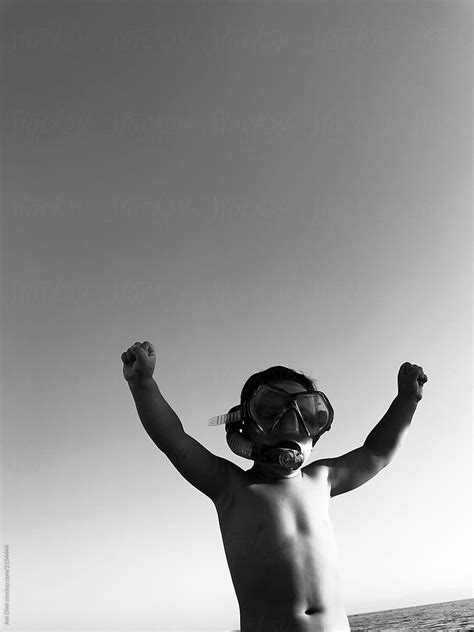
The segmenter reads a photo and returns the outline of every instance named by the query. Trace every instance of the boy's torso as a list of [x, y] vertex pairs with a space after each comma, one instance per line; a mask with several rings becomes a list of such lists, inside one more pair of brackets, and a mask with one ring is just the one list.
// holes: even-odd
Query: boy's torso
[[349, 628], [340, 593], [337, 550], [328, 511], [330, 492], [324, 467], [308, 477], [302, 469], [302, 476], [265, 483], [258, 482], [251, 471], [245, 472], [236, 466], [229, 491], [215, 502], [228, 563], [240, 608], [242, 632], [303, 632], [319, 630], [343, 632]]

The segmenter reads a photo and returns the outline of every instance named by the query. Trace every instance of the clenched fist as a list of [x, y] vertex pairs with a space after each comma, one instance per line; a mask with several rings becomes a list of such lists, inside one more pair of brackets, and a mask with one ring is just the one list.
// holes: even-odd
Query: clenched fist
[[123, 363], [123, 373], [124, 377], [127, 382], [141, 381], [151, 378], [155, 367], [156, 359], [155, 351], [153, 345], [147, 341], [142, 342], [144, 343], [136, 342], [124, 352], [121, 356]]
[[423, 386], [428, 380], [428, 379], [424, 372], [422, 367], [406, 362], [400, 367], [398, 375], [398, 390], [400, 395], [413, 399], [417, 402], [421, 400], [423, 396]]

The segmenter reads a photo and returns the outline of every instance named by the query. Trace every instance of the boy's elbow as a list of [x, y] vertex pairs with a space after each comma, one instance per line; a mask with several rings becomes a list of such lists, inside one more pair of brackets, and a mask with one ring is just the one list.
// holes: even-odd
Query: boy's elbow
[[381, 469], [387, 466], [392, 460], [396, 453], [396, 449], [379, 448], [381, 446], [374, 446], [371, 444], [366, 442], [363, 447], [376, 459]]

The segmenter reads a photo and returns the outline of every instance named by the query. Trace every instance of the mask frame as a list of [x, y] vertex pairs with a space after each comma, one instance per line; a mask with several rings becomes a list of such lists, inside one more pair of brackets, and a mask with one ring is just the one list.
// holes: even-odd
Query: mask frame
[[[313, 438], [318, 437], [324, 432], [330, 429], [334, 415], [334, 411], [326, 395], [321, 391], [308, 390], [291, 393], [283, 389], [272, 384], [268, 384], [264, 383], [259, 385], [247, 400], [243, 403], [245, 418], [251, 420], [258, 429], [263, 433], [267, 435], [274, 432], [284, 414], [291, 409], [295, 411], [300, 425], [307, 436]], [[264, 389], [270, 389], [282, 393], [287, 399], [287, 406], [277, 414], [269, 429], [264, 429], [252, 413], [252, 400]], [[312, 432], [308, 427], [297, 401], [298, 397], [303, 395], [319, 396], [326, 407], [327, 411], [318, 411], [317, 416], [324, 415], [325, 423], [319, 428]]]
[[[255, 423], [247, 408], [249, 399], [240, 404], [232, 407], [227, 414], [218, 415], [212, 418], [208, 421], [208, 425], [215, 426], [225, 424], [226, 430], [226, 441], [231, 450], [237, 455], [243, 458], [258, 461], [265, 461], [262, 444], [254, 443], [248, 439], [246, 429], [246, 425], [251, 422]], [[334, 411], [326, 395], [320, 391], [303, 391], [321, 395], [327, 407], [329, 415], [328, 421], [321, 431], [313, 436], [312, 441], [313, 447], [323, 433], [331, 429], [334, 416]], [[256, 388], [252, 395], [258, 390]], [[274, 386], [267, 384], [266, 386]], [[297, 395], [302, 393], [294, 393]]]

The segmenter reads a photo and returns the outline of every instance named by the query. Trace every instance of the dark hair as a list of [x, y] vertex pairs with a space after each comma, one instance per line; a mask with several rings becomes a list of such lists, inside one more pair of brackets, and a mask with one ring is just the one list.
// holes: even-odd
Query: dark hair
[[[242, 388], [241, 395], [241, 404], [233, 407], [227, 412], [231, 413], [242, 408], [244, 403], [258, 387], [260, 385], [266, 383], [273, 383], [279, 381], [293, 381], [301, 385], [306, 391], [317, 391], [316, 381], [306, 375], [302, 372], [298, 372], [287, 367], [281, 366], [274, 366], [262, 371], [254, 374], [249, 377]], [[226, 433], [239, 432], [244, 438], [249, 439], [248, 427], [247, 427], [247, 419], [243, 419], [239, 422], [226, 423]], [[313, 439], [313, 447], [317, 440]]]
[[283, 366], [274, 366], [262, 371], [254, 374], [249, 377], [242, 388], [241, 395], [241, 406], [249, 398], [259, 385], [266, 383], [273, 383], [279, 381], [293, 381], [301, 384], [304, 389], [308, 391], [316, 391], [316, 385], [314, 380], [303, 373]]

